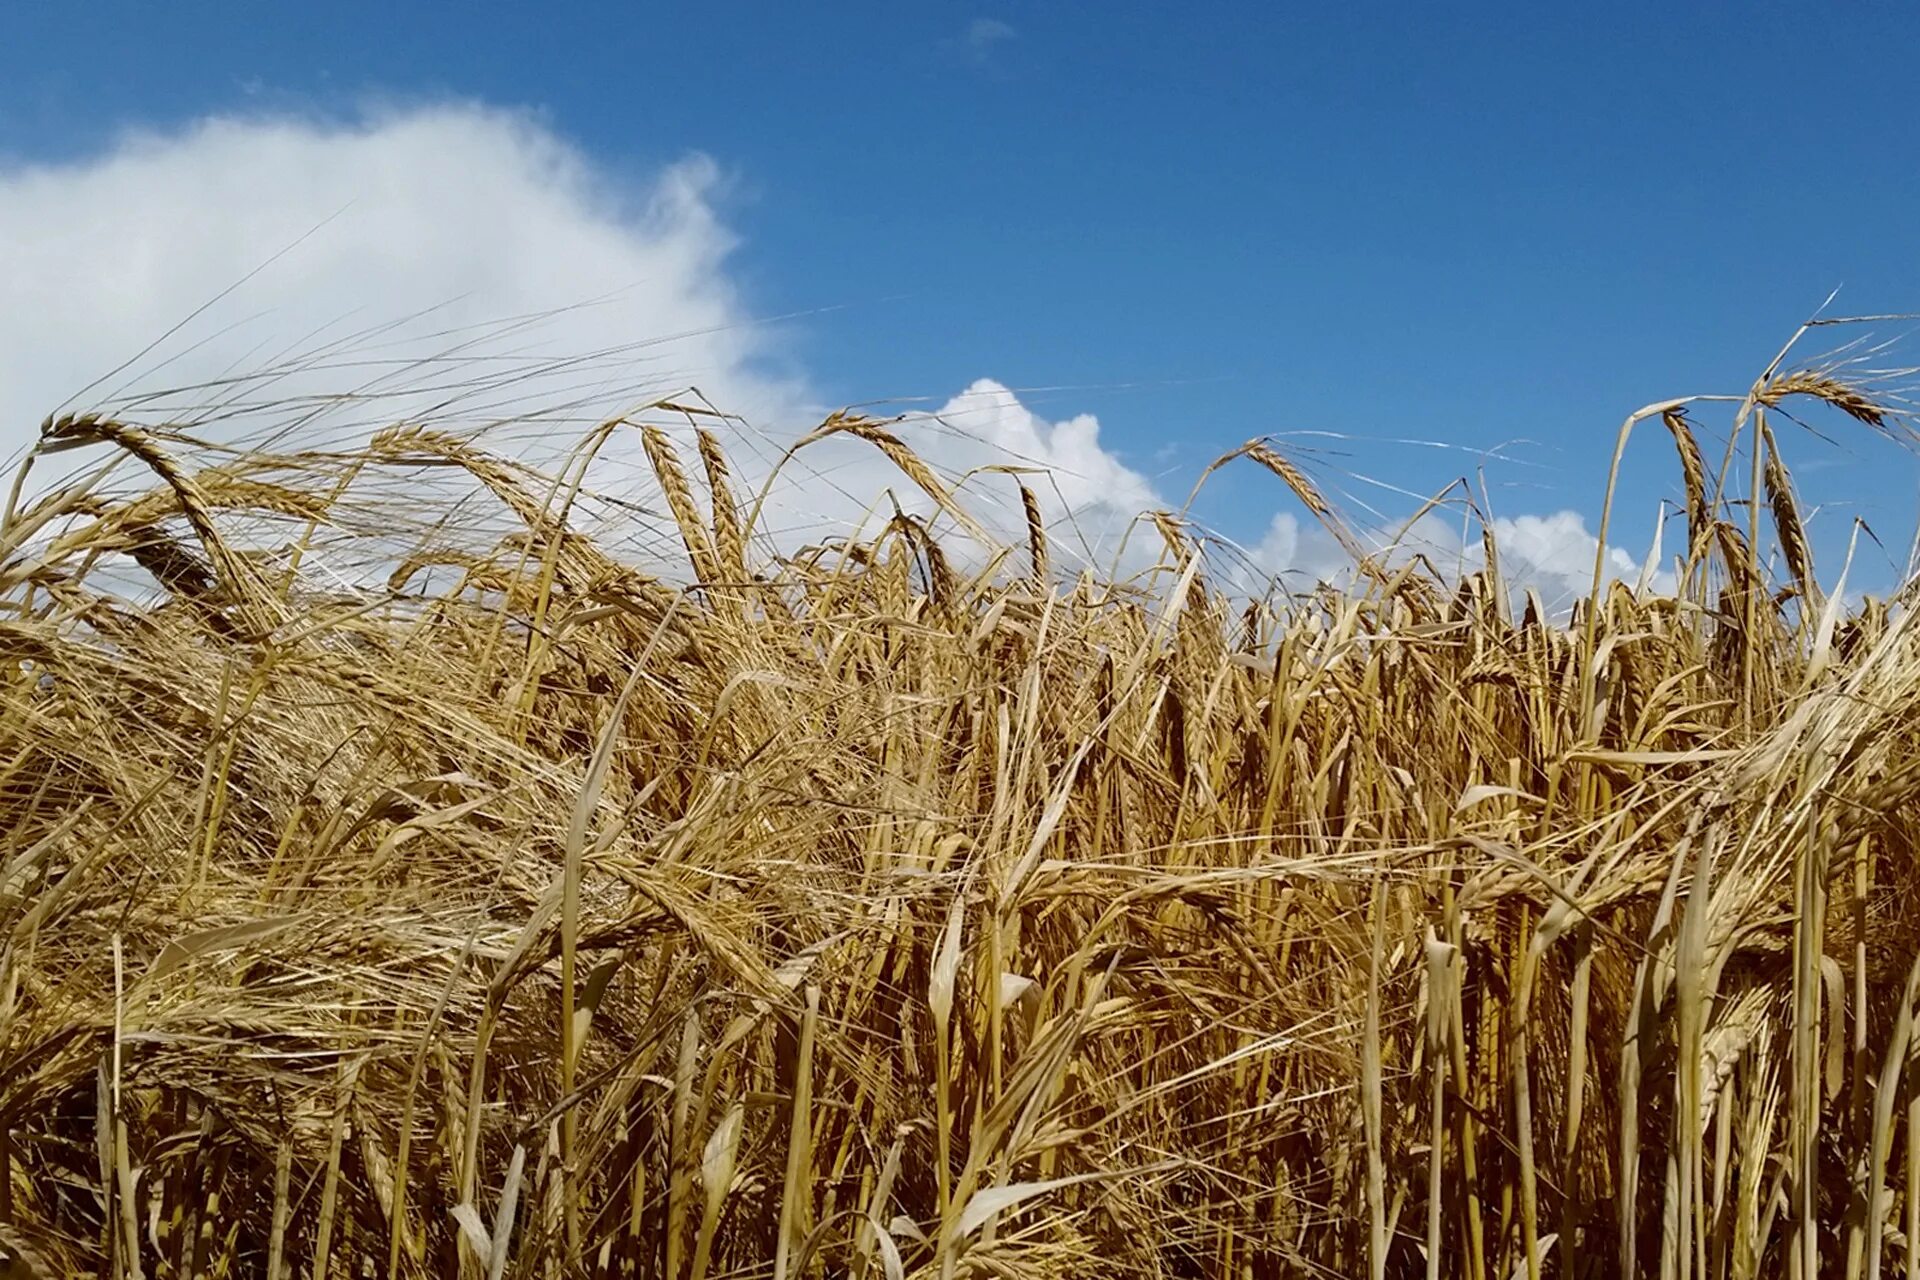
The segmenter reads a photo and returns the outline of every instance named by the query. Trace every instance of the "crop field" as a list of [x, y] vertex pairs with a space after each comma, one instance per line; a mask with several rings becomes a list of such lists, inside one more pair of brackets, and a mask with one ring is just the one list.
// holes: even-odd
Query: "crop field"
[[[1779, 360], [1743, 396], [1655, 404], [1622, 427], [1619, 446], [1675, 457], [1670, 590], [1608, 578], [1562, 609], [1505, 580], [1492, 534], [1465, 572], [1371, 545], [1280, 443], [1256, 440], [1226, 458], [1353, 547], [1353, 575], [1310, 592], [1250, 594], [1218, 571], [1215, 544], [1178, 512], [1142, 513], [1159, 563], [1126, 576], [1068, 569], [1030, 491], [1026, 536], [980, 554], [965, 489], [927, 467], [897, 424], [836, 414], [808, 439], [879, 451], [919, 506], [863, 540], [780, 548], [760, 529], [756, 486], [730, 470], [725, 420], [667, 402], [605, 424], [544, 470], [433, 425], [398, 424], [342, 449], [219, 445], [163, 423], [84, 415], [49, 419], [0, 529], [0, 1236], [7, 1276], [859, 1278], [1054, 1277], [1858, 1277], [1920, 1274], [1920, 1045], [1920, 635], [1901, 595], [1863, 598], [1814, 556], [1780, 443], [1790, 424], [1909, 440], [1901, 402], [1849, 366]], [[590, 520], [586, 459], [615, 446], [645, 458], [685, 559], [676, 573], [646, 571]]]

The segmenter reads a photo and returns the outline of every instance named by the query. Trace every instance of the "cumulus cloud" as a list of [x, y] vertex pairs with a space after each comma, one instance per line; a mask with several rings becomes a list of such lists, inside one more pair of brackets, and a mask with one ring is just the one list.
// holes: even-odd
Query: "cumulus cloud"
[[[712, 161], [695, 155], [642, 181], [621, 181], [532, 117], [473, 105], [441, 104], [342, 121], [280, 116], [215, 117], [172, 132], [134, 133], [96, 156], [0, 170], [0, 453], [19, 453], [53, 407], [115, 410], [136, 421], [181, 423], [212, 439], [275, 429], [306, 446], [354, 442], [393, 422], [427, 416], [519, 454], [551, 457], [604, 417], [691, 388], [742, 420], [725, 429], [741, 489], [752, 492], [792, 442], [829, 408], [740, 295], [728, 263], [735, 241], [719, 210], [726, 177]], [[1005, 385], [982, 377], [942, 406], [894, 428], [920, 456], [961, 485], [965, 503], [991, 531], [1016, 542], [1025, 530], [1012, 468], [1038, 495], [1062, 565], [1102, 561], [1139, 513], [1167, 502], [1107, 444], [1092, 414], [1045, 418]], [[808, 450], [784, 466], [761, 525], [786, 547], [850, 533], [901, 508], [933, 517], [932, 504], [870, 444], [843, 436]], [[1574, 512], [1503, 521], [1502, 542], [1546, 583], [1576, 583], [1591, 563], [1592, 538]], [[1282, 516], [1252, 557], [1264, 567], [1313, 573], [1338, 562], [1332, 542]], [[652, 482], [628, 434], [595, 475], [644, 504]], [[985, 18], [968, 32], [976, 46], [1005, 42], [1012, 30]]]
[[[606, 393], [698, 383], [745, 414], [792, 406], [805, 390], [754, 368], [766, 340], [749, 326], [723, 266], [732, 242], [710, 200], [721, 175], [711, 161], [692, 157], [637, 189], [612, 184], [579, 154], [529, 118], [474, 107], [437, 107], [337, 125], [294, 119], [210, 119], [179, 133], [130, 135], [108, 153], [69, 163], [0, 172], [0, 271], [9, 304], [0, 322], [0, 444], [17, 446], [48, 409], [114, 369], [229, 286], [260, 272], [140, 363], [98, 385], [94, 401], [131, 389], [184, 384], [345, 346], [323, 369], [238, 392], [255, 400], [323, 387], [334, 392], [424, 380], [443, 392], [456, 370], [485, 385], [490, 370], [537, 371], [542, 355], [601, 356], [547, 373], [541, 390], [601, 385]], [[498, 388], [456, 398], [451, 410], [483, 418], [504, 402]], [[430, 354], [442, 362], [430, 371], [405, 365]], [[503, 320], [554, 312], [530, 328]]]
[[[1591, 590], [1598, 539], [1581, 513], [1565, 508], [1552, 513], [1493, 518], [1492, 529], [1502, 574], [1517, 597], [1533, 589], [1550, 612], [1562, 611]], [[1256, 574], [1275, 574], [1292, 586], [1339, 580], [1351, 567], [1349, 558], [1333, 537], [1317, 525], [1307, 525], [1292, 513], [1279, 513], [1247, 556]], [[1422, 554], [1442, 573], [1470, 573], [1484, 566], [1484, 553], [1477, 526], [1428, 513], [1404, 529], [1377, 528], [1361, 531], [1362, 543], [1381, 552], [1391, 564]], [[1659, 566], [1660, 539], [1657, 525], [1648, 554], [1639, 560], [1616, 544], [1608, 546], [1603, 569], [1608, 577], [1666, 592], [1674, 585], [1671, 572]]]
[[[778, 347], [778, 330], [756, 323], [728, 270], [734, 242], [716, 207], [724, 180], [715, 163], [696, 155], [639, 184], [619, 183], [533, 118], [469, 105], [439, 105], [344, 122], [282, 117], [215, 118], [172, 133], [133, 134], [105, 153], [55, 165], [0, 170], [0, 274], [10, 306], [0, 313], [0, 451], [18, 453], [53, 407], [115, 410], [137, 421], [182, 423], [211, 438], [281, 427], [305, 444], [351, 442], [395, 421], [428, 416], [515, 453], [550, 458], [593, 423], [641, 402], [697, 389], [709, 403], [741, 419], [725, 430], [741, 484], [749, 491], [827, 407]], [[1045, 421], [1001, 384], [981, 379], [932, 414], [917, 414], [895, 429], [938, 470], [953, 477], [994, 464], [1047, 471], [1029, 479], [1059, 537], [1095, 546], [1156, 499], [1149, 484], [1104, 447], [1091, 414]], [[787, 546], [854, 532], [876, 503], [932, 517], [931, 504], [871, 445], [845, 437], [811, 448], [786, 466], [762, 516]], [[967, 501], [995, 531], [1023, 529], [1016, 489], [1006, 476], [974, 476]], [[629, 435], [608, 450], [595, 478], [630, 494], [652, 483]]]
[[1035, 413], [1006, 386], [983, 377], [922, 421], [910, 419], [914, 439], [925, 443], [947, 468], [969, 477], [964, 493], [975, 507], [985, 507], [992, 531], [1016, 537], [1025, 520], [1010, 481], [982, 468], [1009, 468], [1036, 496], [1055, 540], [1083, 553], [1095, 552], [1140, 514], [1163, 503], [1147, 479], [1102, 445], [1097, 418], [1085, 413], [1050, 423]]
[[[1051, 421], [1039, 415], [1004, 384], [982, 377], [934, 411], [910, 413], [886, 428], [934, 468], [973, 520], [1000, 544], [1018, 544], [1028, 536], [1020, 485], [1036, 497], [1056, 559], [1065, 566], [1108, 566], [1106, 554], [1117, 550], [1126, 530], [1141, 514], [1164, 504], [1148, 480], [1102, 444], [1098, 420], [1089, 413]], [[965, 562], [979, 562], [985, 548], [969, 544], [962, 531], [937, 503], [870, 443], [845, 434], [809, 447], [788, 462], [768, 495], [769, 531], [785, 543], [824, 530], [837, 535], [860, 527], [870, 532], [899, 510], [927, 521], [944, 535], [957, 535], [953, 549]]]

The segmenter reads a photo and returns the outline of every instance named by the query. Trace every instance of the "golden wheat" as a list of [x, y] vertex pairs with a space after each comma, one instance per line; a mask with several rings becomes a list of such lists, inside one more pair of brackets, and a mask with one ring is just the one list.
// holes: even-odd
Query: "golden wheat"
[[[1370, 558], [1351, 589], [1236, 599], [1185, 512], [1150, 512], [1174, 567], [1159, 585], [1053, 578], [1038, 501], [1023, 485], [1029, 571], [963, 570], [928, 521], [901, 512], [874, 538], [776, 556], [735, 505], [720, 435], [698, 430], [710, 520], [663, 432], [640, 433], [689, 557], [687, 590], [621, 562], [569, 523], [582, 483], [545, 477], [425, 424], [390, 429], [359, 453], [206, 460], [135, 425], [79, 417], [48, 425], [49, 444], [125, 450], [160, 477], [154, 491], [63, 490], [14, 511], [0, 546], [0, 1247], [5, 1274], [136, 1276], [1056, 1277], [1511, 1276], [1861, 1277], [1920, 1266], [1920, 1093], [1910, 1069], [1920, 944], [1920, 636], [1910, 612], [1874, 600], [1820, 624], [1809, 535], [1766, 421], [1755, 421], [1756, 485], [1800, 608], [1779, 598], [1762, 541], [1708, 477], [1679, 402], [1666, 404], [1689, 512], [1689, 571], [1665, 597], [1604, 581], [1571, 625], [1531, 592], [1515, 621], [1491, 527], [1480, 572], [1448, 579], [1419, 559]], [[355, 532], [388, 478], [436, 465], [470, 475], [516, 524], [414, 516], [415, 544]], [[255, 570], [268, 516], [360, 549], [360, 591]], [[875, 446], [972, 539], [987, 540], [946, 479], [882, 425], [839, 414], [802, 443], [847, 433]], [[1890, 434], [1898, 416], [1832, 377], [1770, 380], [1755, 403], [1805, 395]], [[1267, 442], [1225, 456], [1253, 460], [1348, 539], [1325, 495]], [[152, 576], [145, 598], [113, 589], [100, 566], [124, 552]]]

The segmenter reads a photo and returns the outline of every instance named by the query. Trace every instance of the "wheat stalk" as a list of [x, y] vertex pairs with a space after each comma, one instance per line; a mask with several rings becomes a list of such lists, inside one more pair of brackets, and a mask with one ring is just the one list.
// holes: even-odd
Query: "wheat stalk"
[[697, 581], [710, 584], [720, 578], [704, 523], [693, 498], [691, 486], [680, 463], [677, 451], [663, 430], [647, 425], [642, 431], [644, 447], [680, 533]]
[[1045, 586], [1051, 581], [1050, 557], [1046, 537], [1046, 531], [1037, 497], [1030, 488], [1023, 484], [1020, 488], [1023, 510], [1027, 528], [1031, 574], [1037, 584]]
[[729, 473], [724, 452], [717, 437], [710, 430], [702, 429], [698, 433], [699, 449], [707, 478], [713, 516], [713, 540], [717, 571], [724, 580], [738, 583], [746, 581], [748, 574], [746, 544], [737, 507], [729, 483]]

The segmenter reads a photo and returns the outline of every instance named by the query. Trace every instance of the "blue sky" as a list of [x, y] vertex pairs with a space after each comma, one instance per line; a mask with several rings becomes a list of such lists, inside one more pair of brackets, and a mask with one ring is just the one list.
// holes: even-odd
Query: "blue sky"
[[[1835, 286], [1844, 314], [1920, 310], [1914, 126], [1920, 119], [1920, 11], [1893, 5], [1745, 7], [1675, 13], [1662, 6], [1211, 6], [1200, 21], [1166, 6], [536, 6], [343, 3], [269, 9], [235, 4], [6, 5], [0, 52], [0, 153], [13, 167], [69, 163], [108, 148], [128, 127], [176, 128], [212, 114], [354, 115], [369, 103], [465, 100], [531, 111], [606, 173], [640, 183], [692, 152], [710, 156], [725, 179], [710, 196], [738, 242], [727, 275], [753, 315], [811, 312], [781, 327], [777, 348], [830, 403], [916, 397], [936, 405], [981, 376], [996, 379], [1047, 419], [1096, 413], [1105, 445], [1176, 497], [1208, 457], [1253, 435], [1306, 429], [1485, 448], [1521, 436], [1539, 443], [1493, 476], [1503, 510], [1595, 512], [1613, 432], [1628, 409], [1671, 394], [1736, 390]], [[1862, 513], [1905, 554], [1916, 468], [1856, 433], [1850, 452], [1789, 440], [1809, 497], [1838, 513]], [[1354, 442], [1325, 464], [1428, 493], [1472, 466], [1472, 454]], [[1280, 496], [1260, 473], [1227, 473], [1209, 512], [1229, 533], [1256, 539]], [[1650, 430], [1629, 459], [1632, 492], [1660, 496], [1678, 488], [1665, 446]], [[1845, 532], [1840, 514], [1825, 516], [1824, 549]]]

